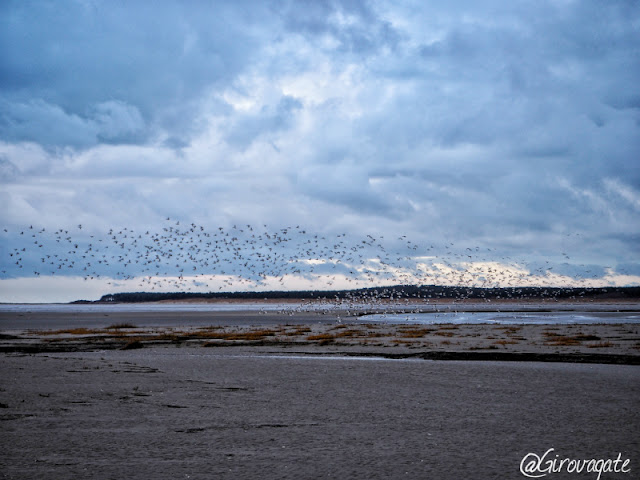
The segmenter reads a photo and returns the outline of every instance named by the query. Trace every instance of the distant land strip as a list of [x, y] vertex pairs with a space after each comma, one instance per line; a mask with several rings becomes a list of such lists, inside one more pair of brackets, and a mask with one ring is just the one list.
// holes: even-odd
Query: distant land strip
[[218, 292], [199, 293], [189, 292], [138, 292], [105, 294], [98, 301], [77, 300], [70, 303], [132, 303], [187, 300], [299, 300], [332, 301], [337, 300], [380, 301], [395, 301], [409, 299], [425, 301], [443, 299], [512, 300], [528, 301], [543, 300], [595, 300], [603, 301], [610, 300], [627, 301], [640, 300], [640, 286], [587, 288], [577, 287], [519, 287], [495, 288], [438, 286], [397, 285], [393, 286], [364, 288], [351, 290], [258, 291]]

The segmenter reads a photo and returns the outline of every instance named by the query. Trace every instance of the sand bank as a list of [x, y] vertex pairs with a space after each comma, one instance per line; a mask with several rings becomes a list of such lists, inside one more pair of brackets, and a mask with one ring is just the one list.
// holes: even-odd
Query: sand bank
[[[0, 352], [28, 353], [71, 352], [142, 348], [163, 346], [169, 348], [187, 347], [232, 349], [242, 347], [254, 347], [256, 352], [312, 354], [316, 355], [377, 356], [389, 358], [410, 358], [462, 360], [500, 360], [640, 364], [640, 324], [513, 324], [507, 325], [485, 324], [438, 324], [432, 325], [347, 322], [355, 317], [318, 321], [319, 315], [300, 314], [285, 316], [217, 312], [195, 322], [207, 326], [168, 326], [151, 314], [126, 315], [100, 319], [101, 326], [79, 326], [77, 322], [71, 322], [64, 328], [36, 328], [46, 322], [34, 321], [29, 329], [4, 329], [0, 335]], [[157, 326], [144, 326], [156, 322]], [[65, 325], [58, 320], [57, 326]]]

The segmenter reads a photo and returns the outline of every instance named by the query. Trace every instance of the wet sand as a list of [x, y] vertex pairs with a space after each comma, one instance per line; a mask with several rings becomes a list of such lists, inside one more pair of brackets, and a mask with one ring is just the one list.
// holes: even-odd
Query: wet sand
[[[636, 479], [640, 470], [640, 367], [632, 364], [639, 355], [639, 325], [482, 325], [438, 326], [345, 324], [311, 315], [276, 320], [277, 315], [239, 316], [219, 313], [220, 324], [208, 329], [185, 325], [103, 330], [123, 318], [110, 318], [93, 331], [81, 333], [2, 329], [0, 361], [0, 478], [191, 479], [377, 479], [398, 478], [421, 479], [520, 479], [520, 462], [527, 453], [541, 455], [552, 447], [561, 458], [582, 459], [630, 459], [631, 473], [603, 474], [601, 479]], [[545, 479], [596, 478], [598, 473], [567, 474], [551, 473]], [[485, 362], [458, 360], [466, 355], [479, 355]], [[493, 361], [499, 353], [509, 360], [543, 359], [539, 361]], [[441, 354], [458, 361], [427, 360]], [[25, 353], [35, 344], [38, 353]]]
[[[634, 366], [523, 362], [453, 362], [310, 356], [262, 356], [245, 347], [233, 351], [187, 347], [80, 353], [26, 355], [6, 354], [1, 357], [2, 369], [0, 452], [3, 478], [108, 479], [304, 479], [327, 478], [352, 479], [439, 478], [519, 479], [519, 463], [528, 452], [541, 455], [550, 448], [567, 458], [615, 458], [618, 452], [630, 460], [631, 474], [606, 475], [601, 478], [635, 478], [640, 467], [640, 422], [638, 412], [640, 393], [640, 370]], [[553, 475], [546, 478], [595, 478], [595, 475]]]

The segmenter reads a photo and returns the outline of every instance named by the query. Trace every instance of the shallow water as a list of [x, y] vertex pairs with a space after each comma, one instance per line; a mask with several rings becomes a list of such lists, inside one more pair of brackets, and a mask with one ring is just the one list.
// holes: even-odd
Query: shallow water
[[288, 310], [299, 308], [299, 304], [274, 303], [270, 304], [245, 303], [126, 303], [124, 304], [0, 304], [0, 312], [15, 313], [105, 313], [134, 312], [216, 312], [239, 311], [273, 311]]
[[431, 324], [449, 323], [454, 324], [588, 324], [611, 323], [640, 323], [640, 313], [617, 312], [521, 312], [449, 312], [445, 313], [382, 314], [360, 316], [360, 320], [375, 323], [398, 323]]
[[[242, 322], [235, 317], [224, 318], [226, 313], [234, 316], [245, 311], [255, 322], [255, 316], [261, 313], [277, 314], [264, 323], [279, 322], [279, 312], [284, 315], [308, 312], [312, 315], [326, 311], [333, 314], [325, 318], [318, 316], [312, 320], [331, 323], [342, 316], [340, 305], [319, 303], [248, 303], [150, 303], [128, 304], [0, 304], [0, 328], [18, 328], [25, 326], [24, 317], [34, 317], [29, 320], [29, 328], [62, 326], [80, 323], [86, 326], [98, 326], [107, 321], [131, 321], [140, 326], [172, 324], [179, 320], [180, 324], [198, 326], [211, 323]], [[600, 306], [590, 311], [584, 306], [576, 307], [576, 311], [535, 311], [535, 306], [521, 305], [522, 311], [446, 311], [423, 313], [381, 313], [342, 318], [342, 321], [369, 323], [452, 324], [565, 324], [633, 323], [640, 323], [640, 311], [606, 311]], [[373, 305], [360, 305], [359, 309], [377, 308]], [[39, 318], [45, 322], [41, 326], [34, 318]], [[514, 310], [520, 307], [515, 305], [507, 308]], [[292, 317], [286, 317], [285, 321], [292, 322]], [[211, 312], [215, 317], [205, 316]], [[408, 308], [422, 308], [416, 305]], [[149, 314], [159, 314], [150, 318]], [[351, 309], [352, 315], [357, 310]]]

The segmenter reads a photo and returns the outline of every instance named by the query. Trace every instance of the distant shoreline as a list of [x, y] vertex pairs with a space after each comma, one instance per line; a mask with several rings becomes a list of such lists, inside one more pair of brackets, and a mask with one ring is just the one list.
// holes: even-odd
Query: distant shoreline
[[511, 287], [489, 288], [454, 286], [416, 285], [396, 285], [392, 286], [363, 288], [351, 290], [267, 291], [214, 292], [204, 293], [178, 292], [132, 292], [109, 294], [103, 295], [98, 301], [77, 300], [70, 303], [136, 303], [166, 301], [185, 302], [245, 301], [250, 300], [268, 301], [273, 300], [281, 302], [288, 301], [341, 301], [345, 300], [375, 302], [421, 301], [425, 303], [446, 301], [527, 302], [566, 301], [627, 301], [640, 302], [640, 287], [613, 287], [593, 288], [571, 287]]

